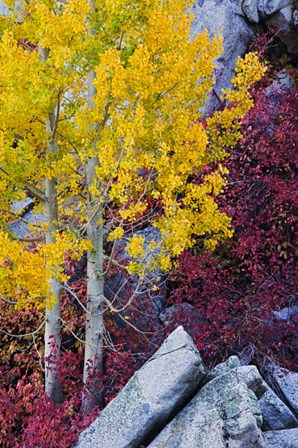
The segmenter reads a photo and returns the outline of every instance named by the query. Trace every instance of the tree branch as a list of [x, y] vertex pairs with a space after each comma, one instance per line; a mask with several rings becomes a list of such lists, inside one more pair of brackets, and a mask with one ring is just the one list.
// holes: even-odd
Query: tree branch
[[[25, 189], [35, 197], [36, 197], [42, 201], [43, 203], [45, 200], [45, 196], [44, 192], [34, 185], [27, 181], [21, 181], [24, 185]], [[1, 165], [0, 167], [0, 171], [1, 171], [6, 175], [11, 178], [12, 178], [11, 174], [4, 168]]]
[[17, 241], [24, 242], [29, 242], [27, 243], [34, 242], [40, 242], [45, 240], [45, 238], [44, 237], [26, 238], [16, 237], [12, 239]]
[[10, 304], [10, 305], [14, 305], [18, 302], [17, 301], [13, 301], [6, 299], [2, 296], [0, 296], [0, 300], [5, 301], [3, 302]]
[[0, 212], [8, 214], [13, 216], [19, 221], [23, 222], [28, 225], [31, 224], [29, 225], [39, 228], [41, 227], [37, 224], [31, 223], [28, 221], [24, 219], [19, 215], [18, 214], [7, 210], [1, 209], [0, 208]]
[[25, 180], [24, 185], [25, 189], [30, 193], [32, 194], [32, 196], [36, 197], [42, 201], [43, 202], [45, 202], [46, 199], [45, 194], [44, 192], [34, 185], [26, 181]]
[[46, 319], [44, 319], [40, 326], [34, 331], [30, 333], [20, 334], [13, 334], [6, 331], [2, 329], [0, 329], [0, 333], [1, 332], [9, 336], [16, 338], [20, 338], [28, 336], [33, 336], [41, 330], [45, 323]]

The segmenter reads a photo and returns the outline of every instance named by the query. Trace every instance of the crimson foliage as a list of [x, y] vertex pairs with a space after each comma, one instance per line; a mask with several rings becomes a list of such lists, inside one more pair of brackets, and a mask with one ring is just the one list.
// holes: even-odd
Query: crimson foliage
[[[196, 255], [186, 251], [181, 258], [179, 268], [171, 275], [173, 291], [169, 302], [176, 304], [184, 301], [193, 305], [200, 314], [200, 320], [191, 318], [186, 323], [194, 332], [197, 344], [211, 363], [229, 354], [242, 352], [242, 356], [261, 364], [269, 357], [273, 357], [282, 364], [295, 368], [297, 349], [297, 317], [289, 320], [278, 320], [272, 312], [295, 305], [297, 298], [297, 275], [295, 261], [297, 242], [297, 165], [298, 120], [297, 115], [298, 89], [293, 78], [291, 90], [282, 86], [296, 73], [283, 71], [279, 76], [280, 84], [268, 77], [253, 92], [255, 106], [242, 122], [243, 138], [226, 163], [229, 170], [228, 184], [221, 199], [221, 205], [233, 219], [235, 231], [233, 239], [225, 243], [213, 254], [201, 251]], [[176, 318], [183, 322], [184, 318], [177, 313]]]

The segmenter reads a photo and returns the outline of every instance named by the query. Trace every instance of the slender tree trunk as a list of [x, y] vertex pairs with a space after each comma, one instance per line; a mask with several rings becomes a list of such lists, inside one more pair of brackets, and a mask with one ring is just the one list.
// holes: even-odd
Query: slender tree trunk
[[[49, 282], [51, 286], [51, 291], [55, 298], [55, 302], [52, 308], [46, 308], [45, 335], [45, 389], [46, 393], [54, 402], [59, 403], [63, 402], [63, 397], [62, 388], [59, 379], [59, 366], [61, 341], [60, 304], [60, 297], [61, 285], [60, 281], [54, 278], [50, 278]], [[46, 244], [55, 243], [56, 239], [55, 233], [58, 229], [58, 207], [56, 186], [57, 180], [54, 178], [47, 178], [45, 182], [45, 211], [47, 228], [45, 234], [45, 238]], [[50, 113], [46, 123], [46, 130], [49, 136], [47, 146], [47, 154], [53, 155], [57, 154], [57, 136], [55, 126], [58, 118], [59, 110], [58, 104], [54, 111]], [[47, 49], [40, 49], [40, 56], [41, 60], [46, 61], [49, 53]]]
[[[60, 351], [61, 339], [60, 316], [60, 294], [61, 286], [60, 281], [52, 277], [49, 281], [51, 285], [51, 291], [55, 298], [55, 304], [51, 309], [47, 308], [46, 310], [45, 333], [45, 388], [46, 394], [55, 402], [60, 404], [63, 400], [62, 388], [59, 379], [59, 369]], [[52, 234], [57, 230], [58, 214], [58, 209], [56, 197], [56, 183], [55, 179], [46, 179], [46, 201], [45, 205], [46, 213], [46, 218], [48, 226], [45, 237], [47, 244], [56, 242], [56, 237]], [[52, 146], [49, 143], [49, 148]]]
[[[93, 250], [88, 252], [87, 271], [87, 308], [85, 346], [84, 373], [84, 378], [85, 389], [83, 399], [83, 412], [88, 411], [97, 405], [102, 405], [103, 397], [101, 383], [101, 379], [103, 371], [103, 341], [102, 337], [103, 331], [103, 324], [102, 305], [104, 292], [103, 261], [103, 239], [102, 210], [95, 211], [97, 206], [94, 202], [90, 191], [88, 194], [88, 217], [87, 236], [93, 245]], [[88, 163], [88, 172], [87, 177], [89, 186], [94, 174], [94, 170], [97, 164], [97, 160], [93, 158]]]
[[[93, 244], [93, 250], [88, 252], [87, 271], [87, 307], [85, 345], [84, 372], [83, 378], [85, 387], [83, 397], [82, 408], [85, 413], [97, 405], [102, 406], [103, 402], [103, 396], [101, 384], [101, 380], [103, 372], [103, 320], [102, 307], [104, 292], [104, 278], [103, 274], [104, 270], [103, 245], [103, 214], [101, 205], [97, 203], [99, 199], [93, 196], [91, 187], [96, 179], [96, 168], [99, 164], [99, 158], [95, 155], [87, 162], [87, 186], [88, 190], [87, 207], [87, 217], [88, 221], [87, 230], [87, 234], [88, 240]], [[96, 91], [94, 86], [95, 72], [91, 70], [88, 77], [88, 106], [91, 110], [94, 106], [94, 98]], [[93, 12], [95, 12], [94, 0], [90, 0], [90, 4]], [[89, 126], [92, 131], [95, 127], [95, 122]], [[91, 34], [96, 34], [95, 30], [91, 28]], [[94, 155], [96, 152], [95, 143], [94, 145]]]

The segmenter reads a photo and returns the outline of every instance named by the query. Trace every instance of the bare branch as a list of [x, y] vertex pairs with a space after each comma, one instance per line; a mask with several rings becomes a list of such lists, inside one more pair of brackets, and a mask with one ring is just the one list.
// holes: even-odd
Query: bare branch
[[[45, 196], [44, 192], [33, 184], [27, 181], [21, 181], [23, 184], [25, 188], [32, 196], [36, 197], [42, 201], [43, 203], [45, 200]], [[6, 175], [11, 178], [13, 178], [13, 177], [6, 169], [1, 166], [0, 167], [0, 171], [1, 171]]]
[[40, 242], [45, 241], [45, 238], [43, 237], [38, 237], [26, 238], [16, 237], [12, 239], [17, 241], [24, 242], [29, 242], [27, 243], [34, 242]]
[[46, 199], [45, 194], [43, 191], [34, 185], [26, 181], [24, 182], [24, 186], [29, 193], [33, 196], [39, 199], [43, 202], [45, 202]]
[[31, 225], [35, 227], [39, 228], [41, 227], [37, 224], [31, 223], [28, 221], [24, 219], [19, 215], [17, 213], [2, 209], [0, 209], [0, 212], [8, 214], [13, 216], [19, 221], [23, 222], [28, 225], [30, 224]]
[[[113, 313], [118, 314], [124, 311], [130, 306], [134, 299], [140, 292], [138, 289], [140, 285], [140, 279], [133, 293], [128, 301], [124, 306], [119, 309], [115, 308], [112, 303], [105, 297], [104, 296], [103, 301], [107, 304], [109, 308]], [[115, 297], [116, 298], [123, 286], [124, 285], [122, 285], [117, 292], [117, 293]]]
[[34, 331], [30, 333], [18, 334], [13, 334], [6, 331], [2, 329], [0, 329], [0, 333], [1, 332], [9, 336], [16, 338], [20, 338], [29, 336], [33, 336], [39, 332], [43, 327], [45, 323], [46, 319], [44, 319], [40, 326]]
[[60, 89], [58, 89], [57, 101], [57, 105], [55, 119], [54, 125], [52, 130], [52, 134], [51, 138], [53, 139], [55, 137], [57, 130], [59, 118], [60, 112], [60, 108], [61, 96], [62, 90]]
[[82, 308], [87, 314], [90, 314], [90, 312], [80, 300], [76, 294], [75, 294], [67, 283], [66, 281], [64, 284], [64, 288], [72, 295]]
[[[109, 261], [107, 262], [110, 263], [111, 263], [118, 267], [122, 269], [126, 269], [128, 267], [124, 265], [122, 265], [115, 260], [110, 256], [104, 255], [104, 259]], [[105, 276], [108, 272], [108, 268], [104, 273]]]
[[60, 317], [60, 320], [65, 328], [67, 328], [68, 331], [73, 335], [76, 340], [85, 345], [85, 341], [79, 338], [69, 327], [66, 322], [65, 320]]
[[39, 364], [41, 368], [44, 371], [45, 370], [43, 366], [43, 358], [40, 353], [37, 347], [35, 336], [33, 333], [32, 336], [33, 344], [38, 355], [39, 359]]
[[18, 302], [17, 301], [6, 299], [1, 295], [0, 298], [0, 300], [5, 301], [3, 302], [10, 304], [10, 305], [14, 305]]
[[[147, 331], [143, 331], [138, 328], [130, 322], [123, 317], [124, 316], [119, 315], [119, 316], [127, 325], [131, 327], [136, 331], [144, 336], [148, 343], [155, 346], [155, 347], [159, 347], [158, 346], [148, 339], [146, 335], [150, 335], [158, 333], [158, 331], [151, 332]], [[159, 331], [164, 331], [163, 329]]]
[[123, 37], [124, 33], [124, 32], [125, 31], [121, 30], [119, 41], [119, 43], [117, 49], [117, 50], [121, 50]]

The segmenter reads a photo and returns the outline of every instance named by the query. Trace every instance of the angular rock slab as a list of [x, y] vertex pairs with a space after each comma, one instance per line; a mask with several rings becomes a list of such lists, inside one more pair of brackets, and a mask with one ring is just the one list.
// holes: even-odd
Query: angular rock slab
[[230, 356], [226, 361], [219, 364], [213, 369], [209, 372], [204, 380], [204, 383], [207, 383], [213, 379], [224, 374], [229, 373], [230, 370], [237, 368], [241, 366], [241, 362], [237, 356]]
[[[261, 398], [259, 402], [263, 417], [263, 424], [262, 429], [266, 431], [271, 430], [280, 430], [294, 428], [298, 426], [298, 421], [294, 415], [290, 410], [276, 394], [268, 387], [267, 391], [265, 393]], [[297, 441], [297, 447], [298, 445], [298, 439]]]
[[234, 75], [234, 70], [236, 62], [238, 56], [243, 56], [246, 51], [248, 43], [254, 38], [254, 33], [250, 25], [246, 20], [243, 13], [240, 0], [204, 0], [193, 2], [194, 19], [192, 25], [192, 37], [194, 37], [199, 33], [204, 32], [208, 30], [209, 36], [212, 37], [221, 33], [223, 38], [223, 52], [216, 60], [216, 84], [213, 88], [215, 95], [210, 98], [209, 103], [205, 111], [209, 115], [217, 108], [222, 106], [222, 102], [217, 98], [220, 97], [223, 89], [231, 87], [231, 79]]
[[258, 8], [258, 0], [243, 0], [241, 4], [242, 9], [248, 20], [252, 23], [259, 23], [260, 20]]
[[290, 0], [258, 0], [258, 10], [262, 18], [264, 18], [273, 14], [287, 6], [292, 2], [294, 1]]
[[204, 376], [205, 372], [200, 355], [189, 335], [184, 331], [182, 327], [178, 327], [165, 341], [156, 353], [131, 379], [115, 399], [105, 408], [97, 419], [82, 433], [76, 446], [78, 448], [139, 448], [151, 434], [156, 434], [161, 427], [171, 418], [172, 414], [179, 410], [199, 387], [200, 382]]
[[236, 368], [230, 372], [214, 379], [202, 388], [195, 397], [164, 429], [147, 448], [266, 448], [267, 444], [259, 428], [262, 421], [261, 412], [258, 406], [258, 401], [250, 387], [257, 391], [263, 382], [256, 368], [251, 366]]
[[[280, 367], [276, 365], [272, 365], [269, 370], [271, 370], [272, 375], [283, 395], [287, 403], [294, 413], [298, 416], [298, 372], [292, 372]], [[298, 442], [297, 445], [298, 448]]]
[[[237, 367], [233, 368], [222, 375], [218, 376], [211, 381], [205, 386], [201, 389], [200, 393], [202, 394], [204, 389], [204, 393], [205, 395], [210, 388], [214, 389], [215, 384], [219, 395], [221, 391], [221, 387], [223, 387], [227, 384], [242, 383], [246, 384], [249, 389], [255, 394], [258, 399], [266, 392], [267, 386], [260, 374], [256, 366], [251, 365], [249, 366], [245, 366]], [[234, 360], [232, 361], [236, 363], [237, 361]]]
[[289, 0], [288, 5], [278, 11], [274, 14], [270, 16], [266, 19], [266, 26], [270, 28], [274, 27], [280, 29], [279, 37], [283, 43], [287, 46], [287, 50], [292, 56], [296, 57], [298, 53], [298, 44], [297, 21], [297, 3], [295, 7], [295, 0]]
[[270, 448], [297, 448], [298, 446], [298, 428], [286, 430], [278, 431], [269, 431], [264, 433], [265, 438]]

